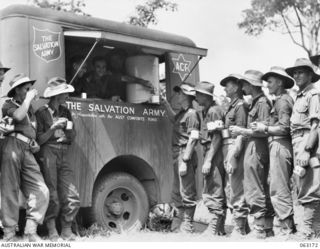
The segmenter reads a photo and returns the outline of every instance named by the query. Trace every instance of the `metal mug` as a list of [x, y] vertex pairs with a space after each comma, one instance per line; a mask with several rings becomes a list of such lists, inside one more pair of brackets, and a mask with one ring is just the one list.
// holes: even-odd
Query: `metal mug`
[[230, 138], [231, 136], [230, 131], [229, 133], [229, 129], [223, 129], [221, 132], [222, 138]]
[[88, 93], [84, 92], [82, 93], [81, 94], [81, 98], [86, 99], [87, 99], [87, 94]]

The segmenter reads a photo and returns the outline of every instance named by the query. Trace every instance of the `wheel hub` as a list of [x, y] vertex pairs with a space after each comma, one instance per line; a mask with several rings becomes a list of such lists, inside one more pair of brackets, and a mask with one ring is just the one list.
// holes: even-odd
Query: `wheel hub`
[[115, 201], [108, 205], [109, 212], [113, 215], [116, 216], [121, 216], [123, 214], [124, 208], [123, 204], [120, 202]]

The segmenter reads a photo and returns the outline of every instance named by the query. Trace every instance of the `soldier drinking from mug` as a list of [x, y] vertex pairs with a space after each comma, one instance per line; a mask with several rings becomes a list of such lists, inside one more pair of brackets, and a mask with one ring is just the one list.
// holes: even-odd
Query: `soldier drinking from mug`
[[36, 133], [36, 120], [31, 103], [37, 95], [37, 90], [31, 88], [35, 81], [22, 74], [15, 76], [9, 84], [11, 87], [7, 95], [10, 99], [5, 102], [2, 108], [3, 115], [13, 118], [14, 131], [7, 135], [3, 147], [1, 175], [1, 202], [2, 220], [4, 228], [4, 241], [15, 241], [15, 232], [19, 217], [19, 190], [21, 190], [27, 200], [25, 233], [28, 237], [28, 241], [32, 242], [41, 240], [36, 233], [38, 224], [42, 223], [48, 206], [49, 198], [49, 192], [33, 154], [39, 150], [39, 146], [35, 143]]
[[61, 221], [61, 238], [65, 240], [75, 240], [75, 236], [72, 232], [71, 227], [73, 221], [79, 209], [80, 204], [79, 199], [79, 195], [75, 182], [74, 173], [67, 159], [70, 145], [74, 139], [75, 135], [75, 131], [73, 126], [71, 114], [65, 105], [69, 93], [75, 89], [62, 78], [56, 77], [48, 80], [48, 86], [44, 92], [44, 97], [49, 99], [49, 103], [37, 111], [36, 115], [38, 123], [37, 136], [38, 141], [41, 146], [39, 159], [44, 178], [50, 192], [50, 200], [48, 209], [46, 213], [45, 222], [48, 229], [49, 237], [50, 241], [57, 241], [59, 237], [56, 228], [55, 222], [60, 211]]

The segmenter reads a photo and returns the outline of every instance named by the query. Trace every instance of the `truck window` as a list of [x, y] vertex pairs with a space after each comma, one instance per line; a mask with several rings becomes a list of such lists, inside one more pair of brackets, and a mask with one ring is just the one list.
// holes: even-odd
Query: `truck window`
[[65, 36], [65, 42], [66, 74], [67, 80], [75, 87], [75, 91], [71, 96], [78, 97], [85, 96], [89, 98], [105, 99], [117, 102], [140, 103], [159, 103], [160, 99], [160, 68], [165, 68], [163, 63], [159, 63], [160, 56], [144, 53], [141, 49], [129, 44], [118, 44], [114, 42], [98, 41], [90, 37], [80, 37]]

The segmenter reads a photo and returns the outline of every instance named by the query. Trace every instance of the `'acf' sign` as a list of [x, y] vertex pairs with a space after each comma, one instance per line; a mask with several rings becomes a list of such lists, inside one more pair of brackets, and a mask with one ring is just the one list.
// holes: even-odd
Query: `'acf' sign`
[[61, 55], [61, 48], [60, 33], [62, 32], [57, 32], [51, 31], [47, 29], [43, 30], [33, 27], [34, 32], [33, 47], [33, 51], [37, 57], [38, 56], [41, 59], [48, 63], [54, 60], [58, 60]]
[[182, 82], [185, 78], [190, 72], [191, 68], [190, 69], [191, 63], [193, 61], [185, 59], [185, 57], [183, 54], [179, 54], [175, 57], [172, 57], [173, 69], [173, 71], [172, 72], [177, 74], [181, 77], [180, 78]]

